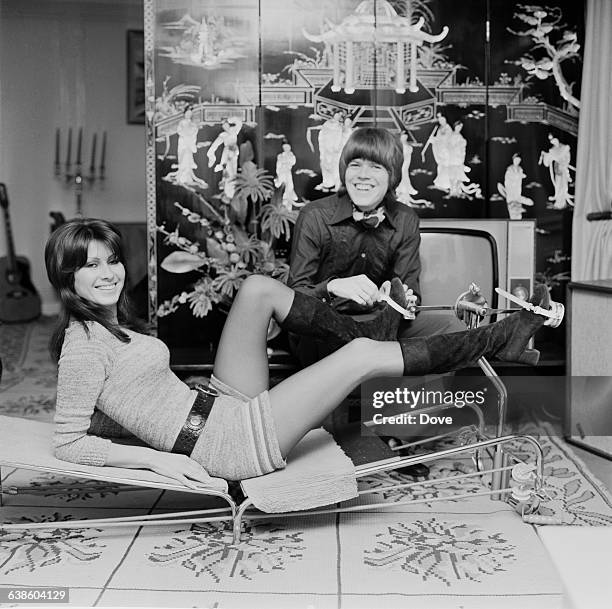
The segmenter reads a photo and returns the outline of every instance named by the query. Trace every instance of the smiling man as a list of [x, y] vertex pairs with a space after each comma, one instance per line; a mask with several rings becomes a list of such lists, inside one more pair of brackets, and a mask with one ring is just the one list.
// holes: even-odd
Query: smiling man
[[[420, 242], [419, 219], [413, 209], [397, 201], [395, 191], [400, 182], [404, 155], [399, 139], [386, 130], [378, 128], [361, 128], [353, 131], [342, 151], [339, 164], [341, 187], [337, 194], [307, 204], [298, 216], [292, 242], [288, 285], [298, 291], [303, 291], [328, 302], [340, 312], [365, 321], [377, 306], [376, 297], [383, 282], [399, 276], [407, 291], [411, 290], [417, 305], [420, 300], [419, 276], [421, 267], [419, 253]], [[386, 341], [459, 331], [466, 328], [455, 315], [421, 313], [412, 321], [402, 320], [396, 336], [387, 336]], [[303, 366], [308, 366], [330, 354], [331, 350], [326, 342], [304, 336], [289, 335], [290, 348]], [[428, 468], [422, 463], [401, 470], [406, 474], [419, 478], [427, 476]], [[400, 443], [393, 438], [388, 438], [390, 445]]]
[[[384, 129], [367, 127], [355, 130], [346, 143], [341, 155], [339, 167], [342, 186], [338, 193], [308, 204], [300, 212], [293, 235], [288, 286], [307, 293], [332, 304], [339, 311], [356, 317], [366, 317], [376, 306], [378, 290], [382, 283], [397, 276], [420, 302], [419, 219], [414, 210], [396, 200], [395, 191], [401, 179], [403, 152], [398, 138]], [[454, 315], [420, 315], [413, 321], [403, 321], [399, 331], [399, 337], [423, 336], [460, 330], [465, 328]], [[304, 367], [330, 354], [327, 345], [306, 337], [290, 336], [290, 346]], [[389, 336], [387, 340], [395, 340], [397, 336]]]

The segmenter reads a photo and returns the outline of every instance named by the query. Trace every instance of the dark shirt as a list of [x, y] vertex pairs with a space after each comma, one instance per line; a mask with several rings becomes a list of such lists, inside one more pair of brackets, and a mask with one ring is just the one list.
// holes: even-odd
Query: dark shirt
[[[419, 276], [420, 272], [419, 248], [420, 244], [419, 219], [414, 210], [400, 203], [386, 198], [383, 203], [386, 209], [386, 217], [376, 229], [368, 229], [352, 218], [353, 207], [348, 195], [333, 195], [305, 205], [298, 216], [292, 241], [288, 286], [328, 301], [327, 284], [331, 278], [343, 278], [364, 274], [378, 286], [396, 276], [412, 289], [420, 302]], [[365, 312], [367, 308], [345, 299], [334, 298], [332, 304], [339, 310], [346, 313]]]

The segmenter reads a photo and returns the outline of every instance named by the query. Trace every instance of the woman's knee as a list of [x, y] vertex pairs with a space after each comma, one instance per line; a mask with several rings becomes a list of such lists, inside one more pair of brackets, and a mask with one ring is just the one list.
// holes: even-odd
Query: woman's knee
[[255, 275], [255, 274], [247, 277], [240, 286], [239, 296], [258, 299], [269, 297], [274, 292], [276, 280], [262, 275]]

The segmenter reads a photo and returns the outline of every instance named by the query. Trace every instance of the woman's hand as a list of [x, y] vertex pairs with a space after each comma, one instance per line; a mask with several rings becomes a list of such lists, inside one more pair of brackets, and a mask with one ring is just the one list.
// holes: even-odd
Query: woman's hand
[[194, 483], [210, 484], [210, 477], [207, 471], [198, 463], [186, 455], [170, 453], [155, 450], [151, 450], [151, 455], [149, 459], [149, 469], [163, 476], [173, 479], [190, 488], [197, 489], [198, 485]]
[[158, 474], [174, 480], [190, 488], [198, 489], [196, 482], [210, 486], [213, 480], [205, 469], [198, 463], [186, 455], [163, 452], [150, 448], [112, 443], [106, 463], [110, 466], [143, 469], [148, 469]]
[[329, 281], [327, 285], [327, 291], [335, 296], [348, 299], [353, 301], [360, 305], [372, 306], [377, 301], [378, 295], [378, 287], [364, 274], [343, 278], [335, 278]]

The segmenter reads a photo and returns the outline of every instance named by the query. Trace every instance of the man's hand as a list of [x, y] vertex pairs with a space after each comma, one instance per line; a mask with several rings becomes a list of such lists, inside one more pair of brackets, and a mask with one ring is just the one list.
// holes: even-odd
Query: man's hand
[[335, 296], [351, 300], [360, 305], [373, 306], [378, 297], [378, 288], [366, 275], [362, 274], [345, 278], [336, 278], [329, 281], [327, 285], [327, 291]]
[[413, 290], [405, 284], [402, 284], [406, 303], [403, 307], [403, 302], [399, 302], [391, 297], [390, 292], [391, 286], [391, 282], [387, 280], [380, 286], [378, 294], [377, 301], [385, 301], [395, 309], [395, 305], [408, 312], [403, 314], [403, 318], [407, 320], [414, 320], [416, 317], [416, 305], [417, 297], [413, 294]]
[[417, 296], [413, 294], [413, 290], [404, 284], [405, 296], [407, 303], [405, 308], [412, 314], [409, 316], [405, 316], [405, 319], [414, 320], [416, 317], [416, 312]]

